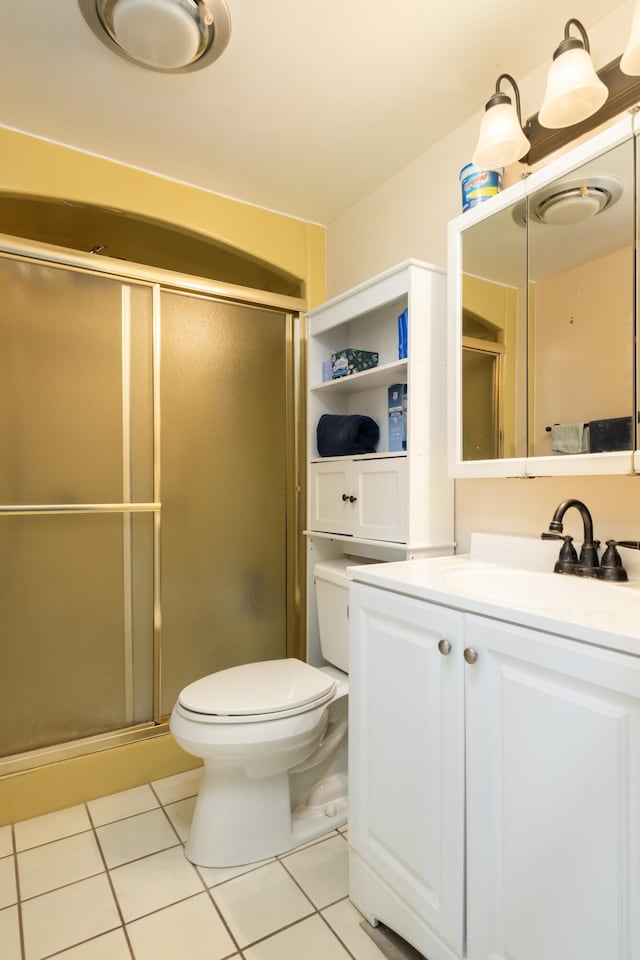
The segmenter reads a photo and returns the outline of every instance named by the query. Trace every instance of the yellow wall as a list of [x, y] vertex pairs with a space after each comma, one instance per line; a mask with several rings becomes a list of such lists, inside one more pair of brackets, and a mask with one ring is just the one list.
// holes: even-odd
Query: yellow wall
[[17, 132], [0, 128], [0, 190], [26, 195], [55, 197], [80, 203], [97, 204], [168, 222], [186, 230], [200, 233], [296, 276], [304, 281], [308, 306], [312, 307], [325, 300], [325, 231], [323, 227], [237, 201]]

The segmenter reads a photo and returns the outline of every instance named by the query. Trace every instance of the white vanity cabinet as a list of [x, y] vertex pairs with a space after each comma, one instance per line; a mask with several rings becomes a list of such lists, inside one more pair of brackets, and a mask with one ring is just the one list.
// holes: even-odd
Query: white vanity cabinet
[[310, 463], [309, 479], [310, 528], [315, 531], [384, 541], [405, 542], [407, 533], [407, 464], [405, 456], [393, 457], [357, 458], [353, 460], [327, 458]]
[[388, 924], [431, 960], [636, 960], [640, 955], [640, 646], [636, 656], [469, 611], [459, 597], [460, 609], [391, 591], [412, 589], [410, 582], [387, 589], [356, 582], [351, 592], [350, 752], [350, 896], [367, 918]]
[[352, 642], [350, 654], [349, 792], [350, 898], [369, 920], [379, 919], [401, 934], [432, 960], [448, 960], [462, 956], [464, 919], [464, 719], [462, 646], [463, 616], [458, 612], [357, 584], [350, 591]]
[[640, 659], [503, 622], [467, 614], [465, 618], [465, 648], [477, 653], [477, 662], [465, 665], [467, 744], [467, 960], [632, 960], [640, 956]]

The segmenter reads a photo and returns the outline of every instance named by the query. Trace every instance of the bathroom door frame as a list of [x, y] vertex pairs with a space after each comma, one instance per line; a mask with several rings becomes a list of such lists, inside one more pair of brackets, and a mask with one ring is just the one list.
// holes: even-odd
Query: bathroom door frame
[[0, 505], [0, 515], [9, 516], [99, 513], [121, 513], [125, 518], [135, 511], [153, 513], [153, 720], [113, 731], [32, 750], [0, 759], [0, 777], [163, 734], [168, 731], [168, 719], [160, 713], [161, 651], [160, 538], [162, 506], [160, 498], [160, 296], [162, 291], [203, 296], [212, 301], [257, 307], [285, 314], [286, 410], [287, 451], [286, 470], [286, 655], [305, 659], [304, 610], [305, 563], [303, 545], [303, 528], [306, 490], [302, 465], [305, 461], [304, 403], [305, 391], [304, 375], [305, 301], [301, 299], [95, 255], [79, 252], [0, 234], [0, 256], [5, 259], [46, 265], [149, 287], [152, 292], [153, 368], [153, 501], [148, 503]]

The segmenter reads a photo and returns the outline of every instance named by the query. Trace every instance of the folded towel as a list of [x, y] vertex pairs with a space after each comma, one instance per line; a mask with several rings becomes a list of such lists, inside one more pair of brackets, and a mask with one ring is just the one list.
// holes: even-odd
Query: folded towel
[[319, 455], [323, 457], [355, 455], [375, 452], [379, 438], [379, 428], [377, 424], [372, 418], [362, 415], [333, 415], [325, 414], [320, 417], [317, 428], [317, 445]]
[[552, 451], [557, 453], [568, 454], [584, 453], [589, 451], [588, 442], [588, 436], [584, 422], [578, 422], [574, 423], [556, 424], [551, 427], [552, 441]]

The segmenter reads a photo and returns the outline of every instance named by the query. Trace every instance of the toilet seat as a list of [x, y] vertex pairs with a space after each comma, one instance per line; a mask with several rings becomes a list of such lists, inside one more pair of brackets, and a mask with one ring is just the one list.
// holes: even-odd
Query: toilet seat
[[232, 667], [200, 679], [189, 685], [181, 692], [176, 706], [183, 717], [206, 723], [235, 723], [267, 721], [293, 716], [318, 708], [333, 698], [336, 686], [335, 679], [320, 670], [294, 658], [264, 661]]

